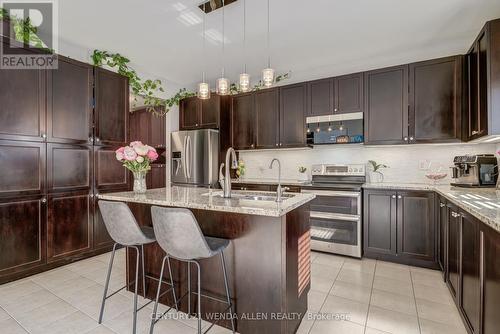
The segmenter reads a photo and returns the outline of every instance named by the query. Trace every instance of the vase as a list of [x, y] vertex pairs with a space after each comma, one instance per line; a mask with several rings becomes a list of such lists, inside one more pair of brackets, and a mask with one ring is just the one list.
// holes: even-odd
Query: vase
[[146, 180], [146, 174], [145, 170], [140, 172], [133, 172], [134, 179], [133, 188], [134, 193], [139, 194], [143, 194], [145, 193], [147, 189]]
[[370, 172], [370, 182], [373, 183], [382, 183], [384, 180], [384, 175], [380, 172], [372, 172], [374, 171]]

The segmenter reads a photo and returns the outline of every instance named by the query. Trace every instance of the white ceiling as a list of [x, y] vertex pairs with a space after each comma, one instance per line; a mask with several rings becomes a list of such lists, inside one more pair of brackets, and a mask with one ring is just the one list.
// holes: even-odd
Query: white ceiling
[[[500, 17], [500, 0], [271, 0], [271, 64], [279, 72], [293, 71], [291, 82], [354, 72], [465, 52], [486, 20]], [[208, 42], [205, 53], [202, 48], [202, 11], [196, 7], [201, 1], [185, 0], [59, 0], [59, 28], [61, 53], [77, 58], [84, 58], [95, 48], [118, 52], [128, 57], [139, 71], [153, 77], [166, 78], [174, 86], [193, 88], [200, 79], [204, 63], [209, 80], [213, 83], [220, 74], [221, 68], [225, 63], [226, 76], [235, 81], [246, 60], [249, 72], [256, 81], [267, 62], [266, 26], [267, 12], [267, 0], [247, 0], [247, 47], [244, 53], [243, 36], [243, 0], [226, 6], [226, 52], [223, 58], [221, 43], [222, 22], [221, 9], [206, 16]]]

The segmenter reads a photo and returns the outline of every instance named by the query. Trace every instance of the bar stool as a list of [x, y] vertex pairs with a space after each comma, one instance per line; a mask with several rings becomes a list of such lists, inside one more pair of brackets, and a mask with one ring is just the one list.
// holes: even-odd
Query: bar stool
[[[233, 333], [235, 333], [233, 305], [230, 298], [225, 260], [223, 252], [229, 244], [231, 240], [209, 237], [205, 237], [202, 232], [195, 217], [189, 209], [152, 206], [151, 211], [154, 231], [159, 245], [166, 252], [167, 256], [184, 262], [188, 263], [188, 292], [178, 300], [181, 301], [184, 297], [188, 296], [188, 314], [191, 314], [191, 290], [190, 271], [192, 263], [196, 265], [198, 278], [197, 285], [197, 293], [192, 292], [197, 295], [198, 313], [198, 334], [201, 334], [201, 296], [221, 302], [229, 306], [223, 311], [231, 310], [231, 324]], [[201, 268], [198, 260], [214, 257], [218, 255], [220, 256], [226, 294], [226, 300], [219, 299], [214, 297], [201, 294]], [[158, 285], [153, 314], [156, 316], [161, 284]], [[153, 333], [155, 323], [159, 320], [153, 317], [150, 329], [150, 334]], [[164, 257], [160, 277], [161, 278], [163, 274], [165, 259]], [[216, 321], [204, 332], [206, 333], [215, 325]]]
[[[133, 334], [136, 334], [137, 312], [153, 302], [152, 300], [137, 309], [138, 289], [139, 261], [142, 262], [142, 274], [143, 296], [145, 297], [146, 290], [145, 285], [144, 254], [144, 245], [156, 242], [153, 227], [139, 226], [135, 218], [126, 203], [100, 200], [98, 204], [107, 230], [114, 242], [113, 250], [108, 267], [105, 285], [99, 317], [99, 324], [103, 323], [102, 322], [106, 300], [127, 287], [127, 285], [108, 295], [109, 283], [115, 254], [117, 246], [120, 245], [136, 250], [136, 261], [134, 301], [133, 318]], [[177, 303], [169, 262], [170, 280], [170, 288], [165, 293], [172, 291], [175, 303]], [[141, 254], [141, 261], [139, 259], [139, 254]], [[141, 248], [141, 253], [139, 250], [139, 245]]]

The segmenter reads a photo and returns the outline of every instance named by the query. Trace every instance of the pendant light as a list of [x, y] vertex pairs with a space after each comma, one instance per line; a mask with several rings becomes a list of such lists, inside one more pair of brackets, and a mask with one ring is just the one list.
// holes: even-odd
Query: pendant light
[[274, 69], [271, 68], [270, 61], [270, 0], [267, 0], [267, 9], [268, 13], [267, 22], [267, 37], [268, 59], [268, 66], [262, 72], [262, 82], [265, 88], [266, 87], [271, 87], [274, 82], [274, 76], [275, 74]]
[[225, 52], [225, 5], [224, 0], [222, 0], [222, 53], [223, 53], [222, 57], [223, 65], [222, 70], [222, 74], [221, 78], [218, 79], [216, 83], [216, 93], [219, 95], [228, 95], [230, 90], [230, 86], [229, 81], [225, 76], [224, 66], [225, 56], [224, 58]]
[[246, 0], [243, 0], [243, 31], [244, 51], [244, 55], [245, 59], [244, 70], [239, 76], [239, 90], [242, 92], [248, 92], [250, 89], [250, 76], [247, 72], [246, 59]]
[[[203, 65], [202, 80], [202, 81], [198, 86], [197, 97], [200, 99], [210, 99], [210, 90], [209, 83], [205, 81], [205, 62]], [[205, 47], [206, 49], [205, 43], [206, 38], [205, 25], [205, 18], [206, 14], [205, 9], [206, 4], [204, 4], [203, 23], [203, 54], [205, 57]]]

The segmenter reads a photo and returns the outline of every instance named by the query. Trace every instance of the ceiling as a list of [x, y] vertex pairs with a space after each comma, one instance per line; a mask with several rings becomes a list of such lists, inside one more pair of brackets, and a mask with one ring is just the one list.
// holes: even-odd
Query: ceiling
[[[325, 77], [461, 53], [467, 50], [485, 21], [500, 17], [500, 0], [270, 0], [271, 14], [271, 31], [270, 50], [272, 66], [278, 73], [292, 71], [290, 82]], [[203, 52], [202, 26], [203, 12], [196, 6], [202, 1], [182, 0], [150, 0], [146, 1], [128, 0], [59, 0], [59, 52], [75, 58], [86, 58], [94, 48], [118, 52], [128, 57], [140, 73], [168, 80], [170, 87], [184, 87], [193, 88], [200, 79], [202, 70], [206, 68], [207, 77], [213, 85], [224, 63], [227, 77], [234, 81], [242, 70], [245, 62], [254, 82], [259, 79], [261, 70], [267, 65], [267, 0], [247, 0], [247, 41], [245, 49], [243, 41], [243, 0], [238, 1], [226, 7], [226, 53], [222, 55], [222, 9], [206, 15], [207, 43]]]

